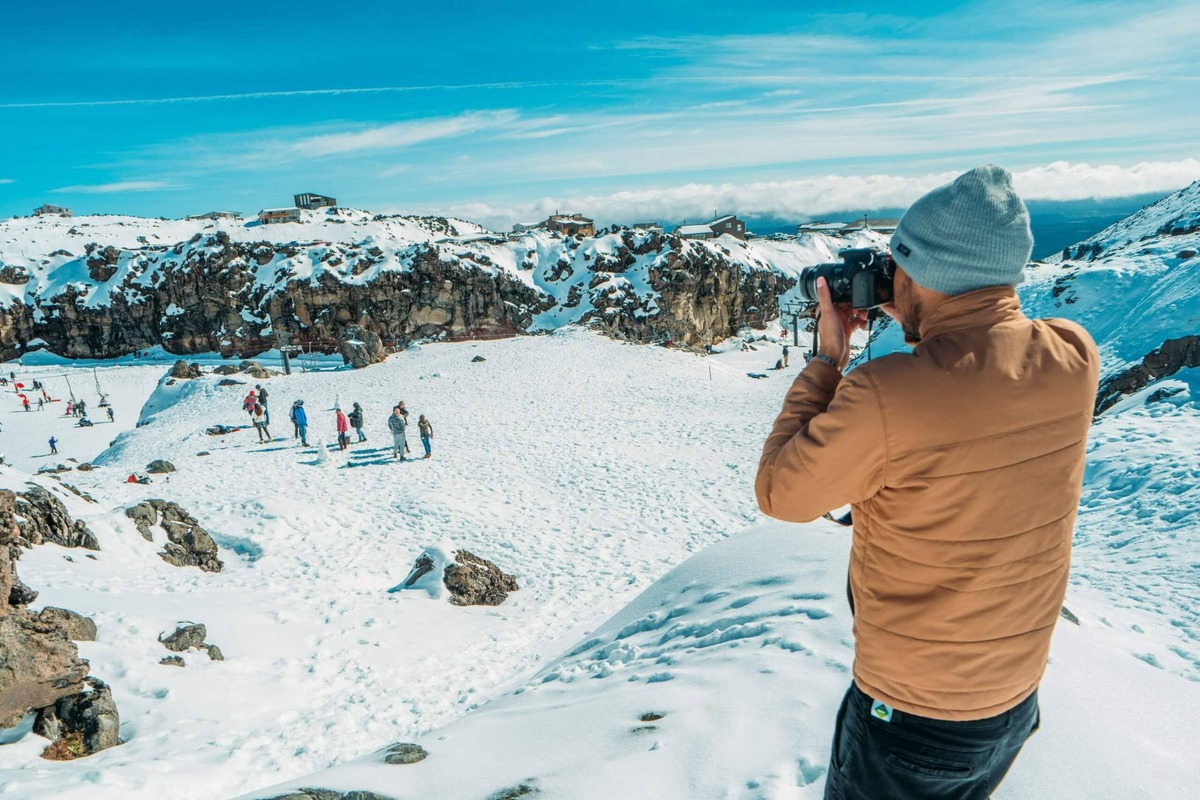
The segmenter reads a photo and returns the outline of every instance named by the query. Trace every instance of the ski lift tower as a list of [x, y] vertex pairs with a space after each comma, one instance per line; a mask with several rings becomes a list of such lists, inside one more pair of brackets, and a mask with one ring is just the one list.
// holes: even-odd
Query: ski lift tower
[[793, 347], [799, 347], [798, 336], [798, 323], [802, 311], [810, 304], [797, 300], [793, 300], [786, 304], [785, 312], [791, 315], [791, 319], [793, 336]]
[[302, 354], [303, 350], [301, 347], [290, 344], [290, 335], [287, 332], [275, 334], [276, 346], [281, 355], [282, 364], [285, 375], [291, 375], [291, 368], [290, 359], [292, 355]]

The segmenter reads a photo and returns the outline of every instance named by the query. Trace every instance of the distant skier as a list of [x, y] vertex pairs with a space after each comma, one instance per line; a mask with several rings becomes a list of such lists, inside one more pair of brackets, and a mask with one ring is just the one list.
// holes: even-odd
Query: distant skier
[[22, 395], [22, 401], [24, 409], [27, 412], [31, 411], [31, 406], [29, 401], [26, 396]]
[[69, 401], [66, 407], [66, 412], [65, 410], [66, 415], [70, 416], [74, 415], [74, 401]]
[[303, 400], [296, 400], [292, 408], [291, 414], [296, 430], [296, 434], [300, 439], [303, 446], [307, 446], [307, 417], [305, 409], [303, 407]]
[[268, 391], [259, 384], [256, 384], [255, 388], [257, 392], [258, 403], [263, 406], [267, 424], [269, 424], [269, 416]]
[[76, 404], [76, 412], [77, 416], [82, 417], [86, 415], [86, 403], [81, 398]]
[[258, 433], [260, 443], [268, 442], [272, 441], [265, 415], [265, 410], [262, 405], [256, 403], [253, 410], [252, 417], [254, 426]]
[[336, 408], [336, 421], [337, 439], [340, 450], [346, 450], [349, 443], [348, 433], [349, 425], [347, 417], [340, 408]]
[[45, 402], [43, 398], [39, 397], [38, 400], [38, 408], [39, 412], [44, 410], [44, 404]]
[[301, 402], [300, 400], [295, 400], [289, 412], [289, 419], [293, 422], [294, 432], [293, 438], [299, 438], [300, 435], [299, 426], [296, 415], [296, 411]]
[[424, 459], [431, 459], [431, 440], [433, 436], [433, 430], [430, 422], [423, 414], [419, 416], [418, 426], [421, 439], [425, 452]]
[[359, 402], [354, 402], [352, 411], [348, 416], [349, 424], [355, 429], [357, 436], [357, 442], [361, 443], [367, 439], [362, 430], [363, 424], [363, 413]]
[[407, 424], [402, 412], [401, 406], [398, 405], [393, 408], [393, 413], [388, 419], [388, 426], [393, 436], [393, 458], [398, 458], [402, 461], [406, 461], [404, 454], [407, 446], [405, 433]]
[[58, 455], [57, 444], [58, 440], [52, 436], [49, 440], [50, 451], [52, 455]]
[[783, 367], [787, 368], [789, 364], [789, 347], [785, 344], [782, 349], [783, 363]]
[[107, 415], [110, 422], [115, 422], [114, 413], [112, 406], [107, 407]]

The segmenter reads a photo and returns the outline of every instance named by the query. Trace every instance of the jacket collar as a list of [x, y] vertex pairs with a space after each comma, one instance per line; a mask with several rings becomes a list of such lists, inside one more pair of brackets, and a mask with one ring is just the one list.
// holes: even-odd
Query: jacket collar
[[1015, 288], [1011, 286], [995, 286], [949, 297], [925, 310], [919, 326], [920, 341], [924, 342], [941, 335], [977, 328], [989, 327], [1005, 322], [1024, 318]]

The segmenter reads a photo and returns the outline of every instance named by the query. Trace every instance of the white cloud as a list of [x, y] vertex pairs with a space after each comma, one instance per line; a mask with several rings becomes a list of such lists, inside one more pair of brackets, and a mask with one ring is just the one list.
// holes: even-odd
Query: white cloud
[[0, 178], [0, 184], [10, 184], [15, 183], [15, 179]]
[[[566, 194], [546, 197], [534, 202], [513, 204], [471, 203], [452, 205], [441, 211], [503, 229], [515, 222], [541, 218], [554, 210], [580, 211], [604, 223], [647, 220], [702, 220], [716, 213], [737, 213], [749, 217], [770, 217], [800, 221], [826, 215], [835, 215], [889, 207], [904, 208], [925, 192], [951, 180], [973, 164], [963, 164], [962, 169], [912, 176], [887, 175], [828, 175], [782, 181], [710, 184], [698, 183], [604, 194]], [[1062, 162], [1016, 171], [1013, 180], [1018, 191], [1026, 200], [1069, 200], [1110, 198], [1157, 192], [1166, 194], [1200, 178], [1200, 160], [1186, 159], [1181, 161], [1140, 163], [1132, 166], [1073, 164]]]
[[94, 194], [157, 191], [164, 191], [185, 188], [172, 183], [160, 181], [125, 181], [94, 185], [73, 185], [51, 190], [56, 193], [71, 193]]
[[396, 150], [425, 142], [456, 137], [486, 129], [500, 128], [515, 122], [519, 115], [512, 110], [468, 112], [456, 116], [399, 122], [360, 130], [312, 136], [292, 143], [286, 149], [297, 155], [313, 157], [362, 152]]

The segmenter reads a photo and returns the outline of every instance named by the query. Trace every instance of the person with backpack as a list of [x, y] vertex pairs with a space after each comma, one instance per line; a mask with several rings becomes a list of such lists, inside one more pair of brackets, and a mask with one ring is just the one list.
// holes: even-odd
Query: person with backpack
[[393, 413], [388, 419], [388, 426], [393, 436], [393, 458], [398, 458], [402, 461], [406, 460], [404, 455], [407, 445], [405, 433], [407, 424], [399, 404], [393, 408]]
[[423, 414], [419, 416], [418, 426], [421, 439], [425, 452], [424, 459], [431, 459], [431, 440], [433, 436], [432, 426], [428, 419]]
[[303, 406], [303, 399], [295, 401], [292, 408], [291, 415], [293, 421], [296, 429], [296, 434], [300, 439], [303, 446], [307, 447], [307, 417], [306, 412]]
[[786, 368], [789, 366], [789, 352], [790, 354], [789, 346], [785, 344], [782, 349], [782, 357], [783, 367]]
[[86, 404], [84, 400], [80, 399], [76, 404], [75, 410], [77, 416], [82, 417], [86, 416]]
[[49, 443], [51, 454], [54, 455], [58, 454], [57, 445], [57, 439], [53, 436], [49, 438]]
[[346, 450], [349, 444], [348, 437], [348, 430], [349, 426], [347, 418], [340, 408], [336, 408], [336, 421], [337, 439], [340, 450]]
[[363, 433], [362, 429], [363, 425], [363, 414], [360, 403], [354, 401], [352, 410], [348, 417], [350, 425], [356, 430], [358, 444], [365, 441], [367, 437]]
[[255, 391], [251, 390], [243, 401], [243, 408], [251, 417], [253, 419], [255, 412], [255, 408], [258, 404], [257, 396]]
[[254, 426], [258, 433], [260, 444], [272, 441], [265, 415], [265, 408], [260, 404], [256, 403], [253, 410], [252, 417]]

